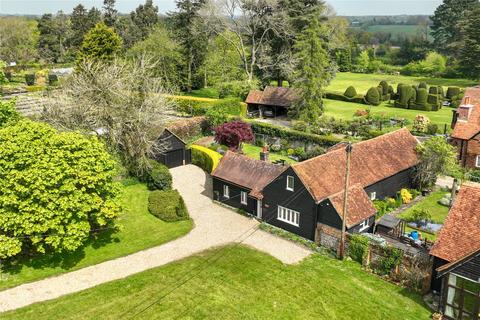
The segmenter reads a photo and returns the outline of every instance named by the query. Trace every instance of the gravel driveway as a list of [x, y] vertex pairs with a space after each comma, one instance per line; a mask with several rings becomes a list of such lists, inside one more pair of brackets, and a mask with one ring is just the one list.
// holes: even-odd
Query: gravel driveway
[[241, 242], [273, 256], [287, 264], [297, 263], [309, 255], [310, 251], [289, 241], [276, 237], [257, 228], [258, 222], [238, 214], [228, 209], [213, 203], [210, 196], [210, 189], [211, 179], [198, 167], [191, 165], [171, 169], [173, 177], [173, 185], [182, 195], [196, 226], [190, 233], [183, 237], [162, 245], [145, 250], [123, 257], [50, 278], [22, 285], [0, 292], [0, 312], [16, 309], [34, 303], [52, 299], [68, 294], [87, 289], [103, 283], [119, 279], [178, 260], [211, 248], [234, 242]]

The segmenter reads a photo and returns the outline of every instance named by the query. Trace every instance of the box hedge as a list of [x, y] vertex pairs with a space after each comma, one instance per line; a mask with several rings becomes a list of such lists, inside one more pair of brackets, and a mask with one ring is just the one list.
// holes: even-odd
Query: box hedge
[[189, 214], [183, 199], [177, 190], [157, 190], [150, 193], [148, 200], [148, 208], [150, 213], [164, 221], [168, 222], [172, 222], [184, 220], [189, 220]]
[[367, 104], [377, 106], [380, 104], [381, 100], [380, 92], [379, 91], [377, 87], [373, 87], [368, 90], [366, 95], [365, 96], [365, 100]]
[[263, 134], [272, 137], [276, 137], [290, 141], [302, 141], [306, 143], [314, 143], [319, 145], [323, 147], [330, 147], [342, 141], [343, 140], [339, 138], [331, 135], [319, 135], [311, 133], [297, 131], [274, 125], [266, 123], [250, 120], [244, 120], [251, 124], [253, 132], [256, 134]]
[[446, 98], [451, 101], [452, 101], [454, 97], [459, 95], [461, 91], [459, 87], [448, 87], [446, 95]]
[[356, 95], [357, 97], [357, 93], [356, 90], [353, 86], [349, 86], [344, 93], [344, 96], [351, 99], [355, 97]]
[[212, 150], [205, 147], [196, 145], [191, 145], [192, 164], [193, 164], [198, 166], [208, 173], [212, 173], [218, 165], [222, 157], [218, 152]]
[[25, 74], [25, 81], [27, 85], [32, 86], [35, 84], [35, 74]]
[[168, 168], [164, 165], [154, 160], [149, 160], [150, 168], [145, 178], [147, 185], [150, 190], [166, 190], [171, 189], [172, 183], [172, 176]]
[[48, 77], [48, 81], [49, 85], [56, 85], [58, 82], [58, 76], [55, 74], [49, 74]]

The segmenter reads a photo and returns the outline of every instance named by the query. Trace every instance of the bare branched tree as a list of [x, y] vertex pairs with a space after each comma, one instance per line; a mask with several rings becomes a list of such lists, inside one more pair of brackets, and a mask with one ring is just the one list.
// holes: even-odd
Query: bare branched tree
[[[263, 61], [259, 58], [268, 48], [269, 35], [272, 33], [277, 33], [286, 26], [278, 17], [275, 13], [278, 4], [278, 0], [210, 0], [204, 7], [201, 13], [207, 26], [215, 34], [224, 38], [224, 40], [232, 45], [238, 53], [242, 61], [244, 71], [249, 81], [253, 79], [256, 68], [262, 68], [261, 62], [275, 63], [271, 61]], [[234, 39], [224, 36], [227, 34], [235, 34]], [[231, 33], [225, 33], [226, 30]]]
[[149, 158], [154, 154], [163, 150], [164, 146], [159, 143], [158, 139], [164, 129], [172, 102], [165, 98], [167, 91], [162, 81], [151, 76], [155, 63], [148, 58], [142, 57], [133, 61], [116, 60], [112, 63], [101, 63], [85, 62], [79, 67], [80, 71], [75, 73], [59, 91], [54, 93], [46, 100], [42, 117], [46, 121], [63, 130], [79, 130], [89, 133], [93, 132], [102, 136], [111, 150], [117, 154], [130, 174], [143, 177], [149, 168]]

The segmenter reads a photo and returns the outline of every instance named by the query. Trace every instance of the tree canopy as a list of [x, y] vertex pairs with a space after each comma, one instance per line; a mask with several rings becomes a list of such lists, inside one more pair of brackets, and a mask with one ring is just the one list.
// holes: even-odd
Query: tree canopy
[[122, 41], [112, 28], [107, 27], [104, 23], [98, 23], [95, 27], [88, 32], [85, 36], [79, 53], [78, 60], [90, 60], [94, 61], [96, 60], [109, 61], [113, 60], [118, 53], [122, 50]]
[[82, 246], [93, 231], [114, 226], [114, 221], [120, 210], [115, 201], [118, 189], [112, 181], [114, 175], [115, 162], [106, 151], [104, 146], [96, 137], [86, 137], [78, 133], [70, 132], [59, 133], [49, 125], [27, 120], [22, 120], [0, 129], [0, 208], [0, 258], [6, 258], [17, 255], [21, 252], [34, 253], [73, 251]]

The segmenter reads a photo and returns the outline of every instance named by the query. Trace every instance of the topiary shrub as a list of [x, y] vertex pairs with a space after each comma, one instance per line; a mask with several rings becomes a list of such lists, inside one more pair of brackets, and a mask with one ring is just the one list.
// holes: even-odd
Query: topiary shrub
[[439, 93], [438, 91], [438, 87], [436, 87], [432, 86], [431, 88], [430, 86], [429, 92], [428, 90], [429, 94], [435, 94], [435, 95]]
[[219, 153], [204, 147], [196, 145], [191, 145], [192, 164], [193, 164], [198, 166], [208, 173], [212, 173], [218, 165], [222, 157]]
[[56, 85], [58, 82], [58, 76], [54, 74], [49, 74], [48, 77], [48, 81], [49, 85]]
[[149, 160], [150, 169], [145, 180], [146, 180], [147, 185], [150, 190], [166, 190], [171, 189], [172, 183], [172, 176], [168, 168], [164, 165], [154, 160]]
[[428, 89], [428, 86], [426, 82], [420, 82], [420, 84], [418, 86], [419, 89]]
[[356, 90], [353, 86], [349, 86], [346, 90], [344, 94], [344, 96], [348, 97], [349, 98], [354, 98], [357, 94]]
[[401, 95], [400, 94], [401, 87], [405, 86], [405, 84], [401, 83], [400, 82], [397, 86], [397, 95]]
[[379, 85], [382, 89], [382, 96], [389, 94], [389, 86], [387, 82], [388, 81], [382, 80]]
[[441, 103], [441, 101], [438, 95], [434, 94], [430, 94], [429, 93], [427, 102], [432, 106], [432, 110], [435, 111], [439, 110]]
[[417, 92], [416, 99], [416, 104], [425, 105], [427, 102], [428, 97], [428, 93], [426, 88], [419, 88]]
[[458, 96], [460, 93], [461, 92], [459, 87], [448, 87], [446, 95], [446, 98], [450, 100], [453, 100], [453, 97]]
[[25, 81], [27, 85], [31, 86], [35, 84], [35, 75], [33, 74], [25, 74]]
[[365, 96], [365, 100], [367, 104], [377, 106], [380, 104], [381, 100], [380, 94], [378, 88], [374, 87], [373, 87], [368, 90], [366, 95]]
[[177, 190], [157, 190], [150, 193], [148, 200], [148, 208], [150, 213], [164, 221], [168, 222], [172, 222], [184, 220], [189, 220], [189, 214], [183, 199]]
[[403, 85], [399, 85], [397, 89], [398, 91], [398, 98], [395, 102], [395, 107], [408, 109], [409, 107], [410, 93], [411, 87], [409, 86]]

